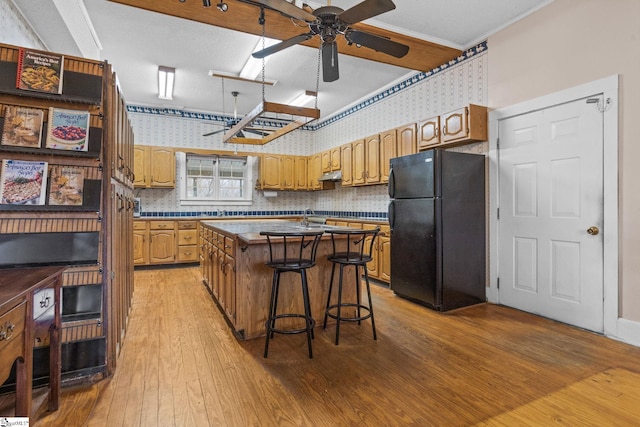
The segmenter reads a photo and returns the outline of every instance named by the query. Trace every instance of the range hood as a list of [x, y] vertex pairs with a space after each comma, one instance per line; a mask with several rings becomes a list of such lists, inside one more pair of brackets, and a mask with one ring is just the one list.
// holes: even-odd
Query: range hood
[[334, 171], [326, 173], [319, 177], [319, 181], [330, 181], [334, 182], [338, 181], [338, 182], [342, 180], [342, 173], [339, 169], [338, 171]]

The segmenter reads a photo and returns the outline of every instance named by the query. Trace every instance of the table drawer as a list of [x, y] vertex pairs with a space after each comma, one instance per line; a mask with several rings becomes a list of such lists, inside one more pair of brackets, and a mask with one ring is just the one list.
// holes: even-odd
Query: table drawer
[[178, 249], [178, 262], [198, 262], [198, 250], [197, 245], [188, 245], [186, 246], [180, 246]]
[[25, 330], [26, 303], [22, 303], [9, 311], [0, 317], [0, 351], [7, 346], [11, 341], [19, 336]]

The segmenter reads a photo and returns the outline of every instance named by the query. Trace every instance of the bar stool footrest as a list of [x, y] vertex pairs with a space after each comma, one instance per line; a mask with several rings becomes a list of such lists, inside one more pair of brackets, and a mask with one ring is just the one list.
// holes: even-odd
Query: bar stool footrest
[[[360, 321], [368, 319], [372, 317], [371, 311], [369, 307], [365, 305], [353, 303], [342, 303], [339, 307], [351, 307], [358, 308], [361, 310], [365, 310], [367, 313], [363, 315], [354, 317], [343, 317], [342, 312], [339, 320], [342, 321], [360, 322]], [[337, 313], [333, 313], [330, 311], [338, 308], [338, 304], [334, 304], [327, 308], [327, 316], [332, 318], [338, 320], [338, 316]]]
[[[300, 314], [279, 314], [267, 320], [266, 324], [267, 334], [271, 333], [288, 334], [292, 334], [307, 333], [307, 327], [296, 329], [284, 329], [272, 328], [268, 325], [275, 324], [275, 320], [286, 318], [296, 318], [307, 319], [306, 315]], [[309, 320], [309, 329], [312, 330], [314, 329], [316, 324], [315, 319], [311, 318]]]

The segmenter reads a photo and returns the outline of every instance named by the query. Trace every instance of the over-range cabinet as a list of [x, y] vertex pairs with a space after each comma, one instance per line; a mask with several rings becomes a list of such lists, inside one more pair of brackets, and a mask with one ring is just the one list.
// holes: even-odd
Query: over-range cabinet
[[389, 220], [391, 228], [391, 288], [397, 295], [441, 311], [449, 310], [485, 301], [486, 273], [485, 220], [485, 156], [435, 149], [392, 159], [389, 181]]

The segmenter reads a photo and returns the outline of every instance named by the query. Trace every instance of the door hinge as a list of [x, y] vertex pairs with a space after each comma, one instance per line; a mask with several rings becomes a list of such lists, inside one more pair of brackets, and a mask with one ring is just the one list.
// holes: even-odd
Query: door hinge
[[497, 220], [501, 219], [500, 218], [500, 210], [499, 208], [495, 209], [497, 210]]
[[497, 149], [501, 148], [500, 147], [500, 140], [499, 136], [496, 140]]
[[496, 280], [496, 286], [498, 290], [500, 287], [500, 281], [499, 276]]

